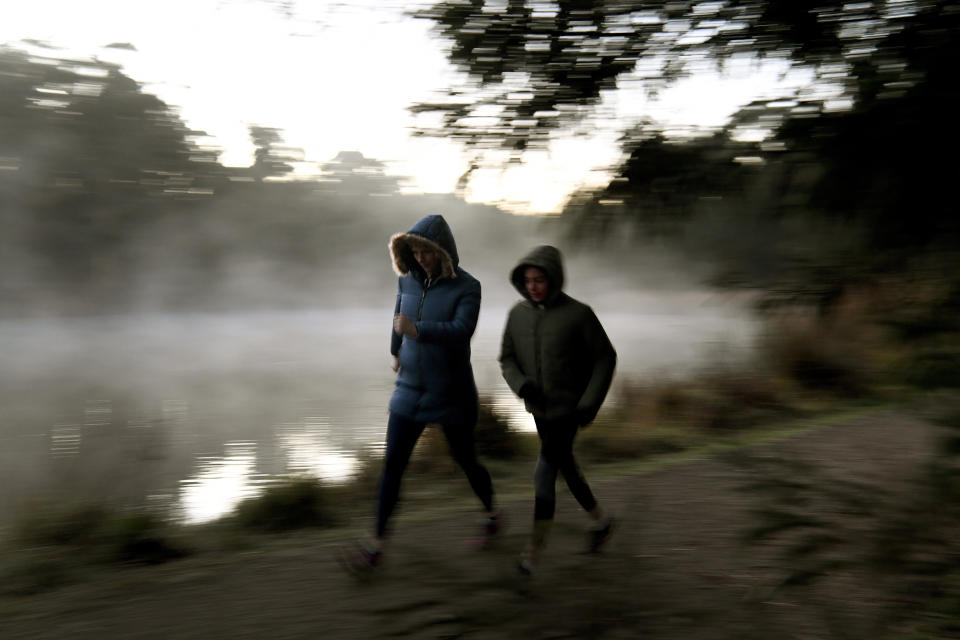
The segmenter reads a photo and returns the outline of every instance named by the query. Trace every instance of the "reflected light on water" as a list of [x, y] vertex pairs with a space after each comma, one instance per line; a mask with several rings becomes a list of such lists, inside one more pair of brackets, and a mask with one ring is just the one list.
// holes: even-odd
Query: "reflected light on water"
[[[109, 500], [139, 501], [143, 495], [170, 496], [181, 521], [202, 522], [228, 515], [240, 500], [258, 495], [269, 482], [291, 475], [313, 477], [332, 484], [347, 481], [361, 469], [360, 460], [381, 455], [394, 379], [387, 365], [380, 307], [305, 311], [207, 314], [154, 314], [44, 321], [4, 320], [0, 323], [0, 350], [5, 356], [0, 397], [6, 416], [0, 436], [0, 464], [5, 480], [0, 487], [0, 507], [52, 488]], [[617, 376], [605, 409], [616, 405], [619, 386], [662, 372], [677, 376], [712, 362], [732, 363], [749, 354], [756, 329], [740, 308], [705, 304], [701, 295], [639, 297], [628, 292], [605, 304], [600, 317], [618, 350]], [[497, 357], [507, 307], [486, 306], [472, 348], [472, 364], [481, 401], [517, 432], [535, 433], [533, 419], [503, 380]]]
[[344, 451], [331, 446], [330, 422], [324, 417], [305, 417], [302, 424], [294, 424], [282, 425], [278, 434], [278, 442], [288, 466], [292, 472], [318, 478], [324, 481], [336, 483], [346, 481], [357, 472], [359, 465], [358, 459]]
[[516, 431], [524, 433], [536, 433], [536, 427], [533, 415], [527, 412], [523, 401], [515, 395], [504, 383], [501, 388], [489, 400], [493, 412], [504, 419], [509, 427]]
[[242, 500], [258, 494], [263, 480], [255, 474], [256, 457], [256, 444], [251, 442], [234, 442], [226, 444], [227, 453], [223, 458], [209, 457], [199, 457], [201, 468], [197, 474], [181, 482], [180, 497], [180, 505], [185, 523], [195, 524], [210, 521], [226, 515]]
[[81, 431], [81, 425], [74, 423], [58, 423], [51, 426], [50, 448], [50, 452], [53, 457], [59, 457], [76, 455], [79, 451], [82, 436]]

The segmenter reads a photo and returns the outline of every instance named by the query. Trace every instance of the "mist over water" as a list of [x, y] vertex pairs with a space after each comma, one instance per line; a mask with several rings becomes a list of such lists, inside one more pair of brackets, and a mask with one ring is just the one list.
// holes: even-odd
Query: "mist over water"
[[[753, 333], [748, 312], [737, 303], [722, 303], [698, 286], [703, 274], [687, 258], [648, 246], [634, 238], [598, 249], [571, 241], [568, 225], [559, 219], [512, 216], [490, 206], [468, 204], [453, 194], [401, 196], [398, 178], [386, 175], [380, 162], [346, 151], [322, 167], [322, 181], [268, 181], [282, 172], [283, 149], [261, 146], [262, 157], [276, 162], [236, 169], [177, 156], [166, 170], [146, 142], [130, 149], [144, 156], [82, 179], [64, 179], [56, 165], [30, 165], [28, 145], [14, 154], [16, 169], [0, 179], [21, 207], [0, 211], [8, 219], [0, 248], [0, 400], [0, 520], [8, 519], [23, 501], [45, 497], [115, 501], [173, 507], [187, 522], [216, 518], [277, 474], [310, 474], [335, 483], [351, 476], [361, 455], [381, 448], [393, 381], [388, 348], [396, 284], [387, 254], [388, 239], [428, 213], [442, 213], [453, 229], [463, 267], [481, 280], [484, 294], [479, 326], [473, 341], [475, 375], [482, 396], [517, 429], [531, 428], [529, 419], [501, 379], [496, 358], [505, 313], [518, 296], [506, 279], [517, 260], [536, 244], [555, 244], [568, 256], [567, 292], [594, 307], [619, 351], [618, 381], [687, 371], [711, 359], [737, 357], [748, 347]], [[183, 143], [174, 115], [144, 110], [125, 133], [79, 117], [68, 122], [80, 131], [116, 134], [103, 147], [127, 143], [135, 133], [163, 131], [171, 143]], [[137, 87], [111, 75], [101, 95], [114, 109], [141, 103]], [[15, 119], [44, 132], [57, 113], [25, 108]], [[9, 68], [47, 73], [26, 57], [11, 55]], [[86, 160], [75, 168], [81, 174], [97, 162]], [[87, 157], [63, 152], [64, 162]]]
[[[264, 481], [279, 474], [307, 474], [336, 482], [355, 472], [358, 454], [381, 448], [393, 382], [388, 348], [393, 295], [385, 295], [380, 306], [254, 311], [140, 313], [97, 317], [10, 319], [0, 322], [0, 350], [4, 355], [0, 391], [4, 416], [0, 447], [0, 513], [6, 518], [26, 499], [51, 496], [173, 505], [186, 521], [201, 521], [225, 514], [240, 498], [255, 494]], [[747, 355], [755, 332], [746, 308], [702, 290], [664, 291], [627, 289], [612, 275], [597, 277], [572, 261], [569, 292], [593, 305], [620, 354], [611, 402], [616, 402], [616, 386], [652, 376], [681, 375], [713, 361], [727, 362]], [[496, 357], [507, 308], [518, 297], [504, 279], [485, 279], [485, 299], [473, 345], [473, 363], [479, 391], [517, 429], [531, 429], [529, 418], [501, 379]]]

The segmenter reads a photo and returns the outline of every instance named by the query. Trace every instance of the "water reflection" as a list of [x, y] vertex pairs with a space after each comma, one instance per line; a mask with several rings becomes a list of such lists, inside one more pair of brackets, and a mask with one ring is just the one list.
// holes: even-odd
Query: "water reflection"
[[82, 437], [81, 432], [81, 425], [73, 423], [60, 423], [52, 425], [50, 437], [50, 454], [54, 457], [66, 457], [79, 454], [80, 446]]
[[200, 470], [196, 475], [181, 482], [179, 501], [179, 509], [185, 522], [190, 523], [206, 522], [226, 515], [243, 499], [257, 495], [267, 477], [256, 473], [256, 442], [231, 442], [224, 445], [227, 452], [222, 458], [208, 457], [199, 457], [198, 462]]
[[535, 433], [536, 428], [533, 416], [526, 411], [524, 403], [509, 388], [506, 384], [502, 382], [501, 386], [489, 400], [491, 408], [495, 414], [504, 419], [511, 429], [521, 432]]
[[332, 446], [329, 421], [323, 417], [306, 417], [302, 424], [280, 426], [277, 437], [278, 444], [282, 451], [288, 468], [291, 472], [318, 478], [324, 481], [336, 483], [346, 481], [356, 473], [360, 465], [356, 456]]
[[[50, 321], [0, 321], [0, 351], [5, 359], [0, 381], [0, 520], [22, 501], [43, 492], [141, 504], [152, 497], [168, 497], [187, 522], [199, 522], [227, 514], [238, 501], [261, 491], [267, 478], [305, 474], [332, 483], [344, 481], [357, 471], [359, 453], [382, 448], [393, 381], [387, 350], [390, 308], [233, 314], [174, 314]], [[743, 309], [704, 306], [701, 299], [675, 299], [671, 308], [656, 308], [652, 299], [626, 301], [638, 308], [631, 313], [598, 309], [619, 353], [619, 381], [668, 369], [671, 373], [698, 366], [714, 352], [727, 362], [747, 352], [755, 332]], [[473, 365], [481, 397], [516, 430], [534, 431], [533, 421], [503, 381], [496, 360], [506, 307], [484, 309], [473, 342]]]

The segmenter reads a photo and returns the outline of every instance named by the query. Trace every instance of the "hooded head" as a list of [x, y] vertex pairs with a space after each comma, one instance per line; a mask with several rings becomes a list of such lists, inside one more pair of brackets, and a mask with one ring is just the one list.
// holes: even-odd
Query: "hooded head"
[[550, 304], [560, 295], [564, 282], [564, 277], [561, 252], [553, 246], [543, 245], [534, 248], [518, 262], [517, 266], [512, 270], [510, 279], [513, 285], [524, 298], [532, 300], [526, 286], [525, 277], [528, 267], [534, 267], [542, 271], [546, 276], [548, 283], [548, 292], [543, 304]]
[[420, 247], [433, 250], [439, 258], [439, 270], [436, 275], [455, 279], [459, 259], [452, 231], [442, 215], [428, 215], [420, 220], [407, 232], [392, 236], [389, 246], [395, 272], [399, 275], [410, 273], [426, 275], [414, 256], [414, 247]]

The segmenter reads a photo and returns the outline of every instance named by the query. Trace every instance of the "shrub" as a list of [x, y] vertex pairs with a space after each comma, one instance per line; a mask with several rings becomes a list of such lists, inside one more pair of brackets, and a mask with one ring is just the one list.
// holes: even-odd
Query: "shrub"
[[960, 350], [954, 349], [932, 347], [920, 350], [908, 356], [902, 366], [903, 377], [907, 383], [920, 388], [926, 389], [949, 388], [960, 387]]
[[358, 456], [357, 470], [348, 483], [334, 487], [330, 487], [330, 491], [339, 496], [345, 496], [349, 499], [355, 499], [359, 494], [365, 499], [375, 495], [378, 489], [383, 462], [383, 458], [370, 448], [366, 448]]
[[408, 471], [415, 474], [426, 473], [446, 474], [451, 475], [457, 472], [456, 465], [449, 454], [447, 442], [440, 425], [433, 424], [427, 426], [417, 443], [408, 466]]
[[12, 542], [19, 547], [32, 547], [74, 545], [84, 545], [94, 543], [110, 516], [109, 512], [104, 506], [91, 503], [69, 503], [45, 501], [34, 501], [23, 506], [13, 526]]
[[335, 519], [329, 506], [326, 491], [318, 480], [310, 478], [302, 478], [282, 481], [268, 487], [261, 495], [243, 501], [235, 509], [234, 521], [243, 528], [266, 532], [277, 532], [308, 527], [322, 527], [335, 525]]
[[865, 350], [848, 331], [849, 327], [836, 328], [823, 321], [783, 321], [773, 324], [761, 347], [771, 371], [797, 383], [803, 388], [816, 391], [827, 391], [844, 396], [859, 396], [867, 393], [869, 387], [866, 364], [868, 360]]
[[6, 556], [0, 564], [0, 593], [17, 596], [28, 596], [58, 588], [74, 581], [74, 564], [60, 554], [38, 549], [26, 549]]
[[616, 406], [600, 414], [595, 422], [578, 435], [578, 447], [586, 456], [600, 460], [635, 458], [681, 451], [689, 446], [690, 434], [679, 417], [690, 409], [692, 398], [682, 385], [673, 383], [649, 386], [626, 383], [618, 391], [619, 401]]
[[[523, 439], [522, 435], [511, 429], [505, 420], [490, 408], [491, 403], [485, 398], [480, 399], [478, 419], [474, 433], [474, 440], [478, 457], [502, 460], [510, 460], [524, 454]], [[417, 444], [409, 464], [409, 469], [415, 473], [459, 474], [457, 466], [449, 454], [449, 449], [441, 425], [428, 425]]]
[[108, 521], [103, 532], [106, 556], [110, 560], [124, 562], [156, 564], [183, 557], [188, 554], [184, 546], [175, 540], [168, 523], [163, 519], [152, 513], [142, 512], [136, 513], [117, 514]]
[[630, 458], [639, 458], [677, 452], [688, 448], [690, 439], [689, 434], [675, 427], [653, 426], [643, 426], [621, 421], [605, 421], [599, 421], [580, 433], [577, 440], [579, 450], [586, 456], [593, 459], [605, 461]]
[[[29, 557], [41, 559], [34, 562], [40, 575], [56, 576], [69, 573], [67, 565], [80, 565], [92, 562], [160, 563], [187, 555], [186, 547], [177, 540], [172, 528], [165, 519], [153, 513], [124, 511], [93, 503], [34, 502], [23, 508], [22, 514], [12, 527], [11, 544]], [[40, 580], [41, 586], [50, 581]]]
[[481, 398], [478, 421], [475, 434], [475, 438], [478, 454], [483, 457], [506, 460], [514, 459], [520, 455], [522, 451], [521, 435], [510, 428], [506, 421], [491, 408], [489, 399]]

